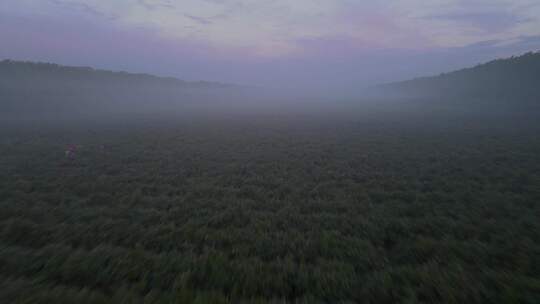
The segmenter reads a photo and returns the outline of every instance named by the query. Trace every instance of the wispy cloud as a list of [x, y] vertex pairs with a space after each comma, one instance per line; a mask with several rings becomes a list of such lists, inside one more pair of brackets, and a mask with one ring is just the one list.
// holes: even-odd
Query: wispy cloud
[[82, 2], [75, 2], [60, 0], [47, 0], [51, 3], [61, 8], [76, 11], [85, 14], [93, 16], [112, 20], [118, 18], [118, 15], [99, 10], [98, 8], [89, 4]]
[[295, 56], [299, 53], [311, 53], [309, 41], [326, 41], [331, 44], [335, 38], [351, 40], [346, 43], [350, 48], [414, 48], [462, 46], [485, 40], [510, 39], [520, 36], [540, 34], [540, 3], [536, 0], [389, 0], [384, 2], [343, 0], [282, 0], [264, 1], [242, 0], [122, 0], [110, 1], [96, 0], [1, 0], [0, 10], [15, 11], [22, 15], [36, 13], [62, 18], [69, 13], [87, 18], [114, 20], [114, 26], [121, 28], [147, 28], [166, 39], [195, 39], [209, 44], [216, 48], [250, 50], [257, 56]]
[[459, 24], [467, 25], [487, 33], [498, 32], [513, 28], [522, 23], [533, 21], [533, 18], [518, 15], [514, 13], [503, 11], [496, 11], [494, 12], [483, 12], [461, 13], [450, 13], [427, 16], [423, 17], [426, 19], [449, 21]]
[[206, 25], [213, 24], [211, 23], [213, 22], [206, 18], [195, 16], [187, 14], [184, 14], [185, 17], [193, 21], [194, 21], [199, 24]]
[[171, 0], [137, 0], [139, 5], [149, 10], [166, 9], [176, 9], [176, 7]]

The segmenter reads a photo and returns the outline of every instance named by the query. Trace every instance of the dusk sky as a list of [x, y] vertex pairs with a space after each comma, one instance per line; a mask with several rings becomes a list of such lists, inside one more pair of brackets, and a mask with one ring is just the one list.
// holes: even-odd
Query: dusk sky
[[275, 0], [271, 1], [233, 0], [0, 0], [0, 58], [51, 62], [179, 77], [186, 80], [207, 80], [278, 87], [283, 86], [340, 90], [447, 71], [472, 65], [496, 58], [540, 50], [540, 0], [389, 0], [385, 1], [337, 0]]

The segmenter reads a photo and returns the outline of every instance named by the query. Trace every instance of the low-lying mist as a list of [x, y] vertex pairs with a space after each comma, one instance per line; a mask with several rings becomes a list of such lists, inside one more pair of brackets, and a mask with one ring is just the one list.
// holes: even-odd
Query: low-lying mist
[[0, 117], [3, 123], [15, 124], [116, 123], [144, 121], [227, 120], [256, 119], [288, 119], [299, 122], [306, 119], [331, 120], [408, 121], [412, 123], [420, 123], [427, 119], [445, 121], [459, 118], [472, 120], [480, 118], [503, 119], [507, 118], [511, 121], [524, 116], [534, 119], [539, 111], [540, 88], [537, 84], [540, 55], [535, 52], [518, 57], [495, 61], [472, 68], [437, 76], [349, 91], [323, 91], [318, 88], [311, 89], [269, 88], [206, 82], [191, 82], [142, 74], [133, 74], [47, 64], [9, 61], [0, 62]]

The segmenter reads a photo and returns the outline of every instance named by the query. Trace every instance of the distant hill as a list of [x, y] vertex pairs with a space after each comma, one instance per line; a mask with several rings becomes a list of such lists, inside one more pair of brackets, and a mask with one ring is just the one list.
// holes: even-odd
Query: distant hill
[[141, 85], [168, 86], [173, 86], [187, 88], [223, 88], [232, 87], [232, 85], [205, 81], [189, 82], [170, 77], [160, 77], [147, 74], [138, 74], [123, 72], [116, 72], [96, 69], [89, 67], [78, 67], [64, 66], [50, 63], [28, 62], [20, 61], [4, 60], [0, 62], [0, 85], [5, 86], [12, 86], [32, 84], [34, 86], [50, 85], [59, 82], [64, 86], [69, 85], [116, 85], [137, 86]]
[[137, 74], [100, 70], [87, 67], [71, 67], [54, 64], [5, 60], [0, 62], [0, 114], [11, 115], [50, 115], [54, 116], [80, 114], [85, 115], [111, 113], [129, 113], [133, 112], [144, 113], [158, 110], [164, 112], [188, 104], [219, 101], [232, 99], [244, 87], [207, 81], [190, 82], [168, 77], [161, 77], [145, 74]]
[[375, 87], [376, 91], [393, 96], [420, 98], [455, 99], [514, 102], [535, 102], [540, 103], [540, 53], [529, 52], [521, 56], [496, 60], [470, 68], [460, 70], [431, 77], [425, 77], [401, 82], [385, 84]]

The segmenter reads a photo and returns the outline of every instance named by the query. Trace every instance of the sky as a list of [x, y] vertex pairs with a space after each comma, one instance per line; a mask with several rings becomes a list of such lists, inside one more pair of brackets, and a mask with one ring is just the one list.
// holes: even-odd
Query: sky
[[171, 76], [187, 80], [204, 80], [274, 87], [290, 87], [334, 91], [344, 90], [449, 71], [502, 57], [540, 50], [540, 0], [372, 0], [132, 0], [0, 0], [0, 58], [51, 62]]

